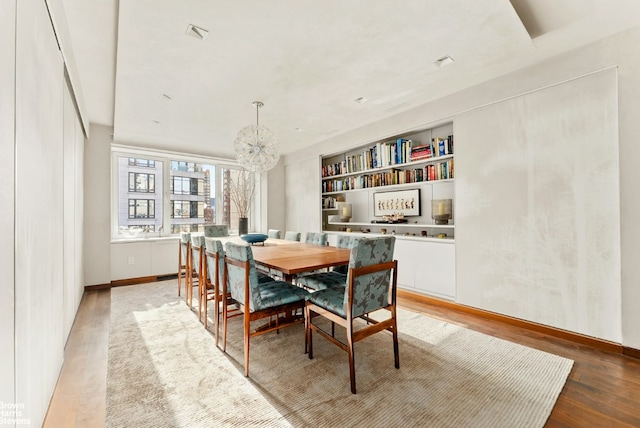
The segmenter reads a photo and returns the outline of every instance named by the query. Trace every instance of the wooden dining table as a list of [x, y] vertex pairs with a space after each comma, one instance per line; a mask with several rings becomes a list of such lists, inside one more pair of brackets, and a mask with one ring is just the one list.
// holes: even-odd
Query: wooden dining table
[[255, 262], [261, 266], [281, 272], [285, 281], [289, 282], [298, 274], [336, 266], [348, 264], [350, 255], [349, 249], [303, 243], [295, 241], [290, 241], [270, 238], [261, 245], [252, 245], [252, 251]]

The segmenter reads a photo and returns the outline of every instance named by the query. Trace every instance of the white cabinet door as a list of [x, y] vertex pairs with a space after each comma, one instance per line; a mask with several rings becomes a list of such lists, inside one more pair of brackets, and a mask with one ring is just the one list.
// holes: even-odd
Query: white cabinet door
[[398, 287], [405, 288], [413, 290], [415, 286], [415, 275], [414, 256], [422, 244], [418, 242], [406, 241], [396, 239], [394, 253], [394, 259], [398, 260], [398, 276], [397, 274]]
[[446, 242], [425, 242], [397, 239], [394, 256], [398, 261], [398, 286], [412, 291], [416, 291], [442, 298], [455, 300], [455, 244]]
[[415, 259], [414, 263], [415, 267], [415, 288], [420, 291], [439, 297], [455, 300], [456, 293], [455, 272], [455, 245], [447, 243], [419, 243], [421, 248], [420, 251], [415, 253]]

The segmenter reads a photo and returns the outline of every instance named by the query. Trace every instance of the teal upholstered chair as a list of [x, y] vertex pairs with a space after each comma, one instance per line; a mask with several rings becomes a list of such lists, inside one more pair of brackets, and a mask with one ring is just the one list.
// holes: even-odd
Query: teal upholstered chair
[[[245, 376], [249, 376], [249, 352], [250, 338], [262, 334], [273, 331], [298, 321], [292, 315], [299, 309], [303, 308], [308, 292], [291, 284], [280, 281], [273, 281], [265, 283], [259, 282], [251, 247], [232, 243], [226, 243], [225, 248], [226, 257], [225, 279], [223, 283], [223, 296], [228, 291], [231, 297], [237, 304], [243, 315], [244, 357]], [[228, 306], [223, 304], [223, 351], [226, 351], [226, 340], [228, 313]], [[269, 317], [269, 325], [258, 330], [251, 330], [251, 321]], [[275, 320], [272, 325], [271, 319], [275, 315]]]
[[204, 233], [205, 237], [224, 237], [229, 236], [228, 227], [228, 225], [208, 225], [204, 226]]
[[[333, 271], [313, 273], [297, 277], [296, 284], [310, 290], [321, 290], [329, 288], [340, 287], [346, 286], [348, 265], [343, 266], [338, 266], [333, 268]], [[339, 235], [337, 242], [336, 247], [341, 248], [350, 248], [352, 243], [352, 238], [349, 236]]]
[[[308, 244], [326, 246], [327, 244], [327, 233], [322, 233], [308, 232], [305, 234], [305, 238], [304, 242]], [[316, 272], [321, 272], [326, 270], [316, 270], [318, 271], [313, 271]], [[296, 278], [296, 282], [297, 284], [297, 280]]]
[[[216, 345], [218, 345], [220, 308], [220, 303], [229, 304], [233, 303], [228, 294], [225, 298], [222, 294], [222, 283], [224, 279], [224, 249], [221, 241], [213, 238], [205, 237], [205, 254], [203, 262], [204, 281], [201, 290], [200, 300], [202, 303], [203, 319], [202, 320], [205, 328], [207, 328], [208, 318], [208, 301], [214, 300], [214, 317]], [[264, 283], [274, 281], [271, 277], [258, 271], [258, 283]]]
[[187, 295], [187, 288], [189, 285], [189, 274], [191, 274], [191, 263], [190, 258], [191, 250], [190, 246], [191, 238], [191, 234], [188, 232], [182, 232], [180, 235], [178, 257], [178, 296], [181, 296], [182, 283], [185, 282], [185, 299]]
[[281, 230], [269, 229], [267, 234], [269, 238], [274, 239], [280, 239], [281, 237]]
[[[337, 248], [351, 248], [353, 241], [353, 237], [346, 235], [338, 235], [336, 245]], [[344, 274], [346, 275], [348, 271], [348, 265], [341, 266], [337, 266], [333, 268], [333, 272]]]
[[305, 243], [324, 246], [327, 245], [327, 234], [323, 233], [307, 232], [305, 236]]
[[[313, 349], [312, 332], [315, 331], [348, 353], [350, 373], [351, 392], [356, 394], [356, 387], [354, 357], [354, 343], [379, 331], [388, 330], [392, 333], [394, 353], [395, 367], [399, 369], [398, 335], [396, 317], [396, 295], [397, 261], [393, 260], [395, 236], [375, 238], [355, 238], [351, 251], [347, 283], [345, 287], [330, 288], [309, 294], [306, 306], [306, 336], [308, 344], [309, 358], [313, 359]], [[338, 340], [333, 333], [329, 333], [314, 323], [314, 317], [323, 316], [332, 322], [332, 327], [336, 324], [346, 327], [347, 344]], [[383, 308], [391, 312], [389, 318], [379, 321], [369, 318], [368, 314]], [[368, 322], [354, 331], [354, 321], [358, 317]]]
[[208, 320], [208, 300], [214, 300], [214, 321], [216, 346], [218, 345], [219, 331], [219, 320], [222, 284], [224, 277], [224, 250], [221, 241], [210, 237], [205, 237], [205, 253], [203, 270], [206, 274], [204, 285], [200, 299], [202, 303], [204, 316], [203, 323], [205, 328], [207, 328]]
[[300, 235], [302, 235], [298, 232], [290, 231], [286, 231], [285, 234], [285, 240], [294, 241], [300, 241]]
[[[301, 235], [299, 232], [291, 231], [287, 231], [286, 230], [284, 239], [290, 241], [300, 241]], [[282, 273], [274, 269], [265, 268], [268, 270], [268, 274], [272, 277], [276, 279], [283, 279], [282, 277]]]
[[296, 282], [297, 285], [310, 290], [324, 290], [324, 289], [340, 287], [344, 288], [346, 285], [348, 275], [333, 271], [328, 271], [326, 272], [318, 272], [297, 277]]
[[[196, 278], [197, 278], [198, 294], [198, 299], [202, 294], [201, 286], [204, 284], [203, 277], [203, 266], [205, 238], [203, 234], [191, 234], [191, 265]], [[193, 289], [194, 285], [192, 280], [191, 286], [188, 291], [189, 295], [188, 304], [191, 308], [193, 305]], [[199, 301], [198, 310], [199, 319], [201, 317], [201, 305]], [[192, 274], [191, 278], [193, 278]]]

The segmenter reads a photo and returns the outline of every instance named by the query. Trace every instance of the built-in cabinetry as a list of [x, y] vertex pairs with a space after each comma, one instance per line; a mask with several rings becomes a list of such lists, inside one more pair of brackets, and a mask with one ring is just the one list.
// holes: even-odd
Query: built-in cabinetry
[[[453, 123], [450, 121], [355, 147], [344, 152], [321, 157], [321, 198], [320, 205], [323, 231], [330, 233], [330, 243], [339, 234], [361, 234], [365, 236], [378, 236], [384, 234], [393, 234], [397, 236], [395, 255], [399, 262], [398, 279], [399, 287], [455, 300], [455, 206], [454, 181], [455, 175]], [[436, 224], [434, 217], [451, 211], [451, 218], [443, 224]]]

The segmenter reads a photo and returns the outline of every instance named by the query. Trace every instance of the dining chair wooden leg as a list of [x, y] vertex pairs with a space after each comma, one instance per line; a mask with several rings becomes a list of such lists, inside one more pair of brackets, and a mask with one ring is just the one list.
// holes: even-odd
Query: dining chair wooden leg
[[249, 362], [250, 340], [250, 314], [245, 312], [244, 315], [244, 357], [245, 373], [245, 377], [249, 377]]
[[185, 294], [185, 303], [189, 306], [190, 306], [190, 302], [189, 291], [191, 290], [192, 284], [192, 273], [193, 272], [189, 271], [186, 283]]
[[204, 314], [203, 322], [204, 328], [207, 329], [208, 321], [208, 315], [207, 317], [208, 309], [208, 293], [206, 289], [205, 288], [203, 303], [203, 316]]
[[306, 339], [308, 343], [308, 353], [309, 359], [313, 359], [313, 348], [312, 331], [311, 324], [312, 320], [311, 315], [312, 311], [307, 307], [305, 308], [306, 312], [307, 320], [307, 325], [306, 334], [307, 338]]
[[226, 287], [223, 287], [222, 299], [223, 317], [223, 343], [222, 348], [223, 352], [226, 352], [227, 332], [228, 308], [226, 296]]
[[355, 363], [354, 358], [354, 352], [353, 329], [352, 320], [349, 320], [347, 324], [347, 351], [349, 355], [349, 364], [350, 374], [351, 392], [356, 395]]
[[304, 354], [308, 353], [308, 321], [309, 319], [307, 315], [307, 310], [306, 306], [303, 308], [304, 324], [305, 335], [304, 340], [305, 340], [304, 345]]
[[198, 319], [201, 323], [202, 321], [202, 291], [203, 285], [202, 276], [203, 275], [199, 274], [198, 285]]
[[179, 298], [181, 295], [181, 283], [183, 271], [182, 256], [182, 243], [183, 242], [179, 241], [178, 246], [178, 275], [177, 277], [178, 293]]
[[219, 291], [217, 281], [214, 285], [214, 317], [215, 339], [215, 344], [218, 348], [219, 340], [219, 317], [220, 309], [219, 305], [220, 305]]
[[393, 325], [393, 341], [394, 351], [395, 369], [400, 369], [399, 356], [398, 335], [397, 322], [394, 316]]

